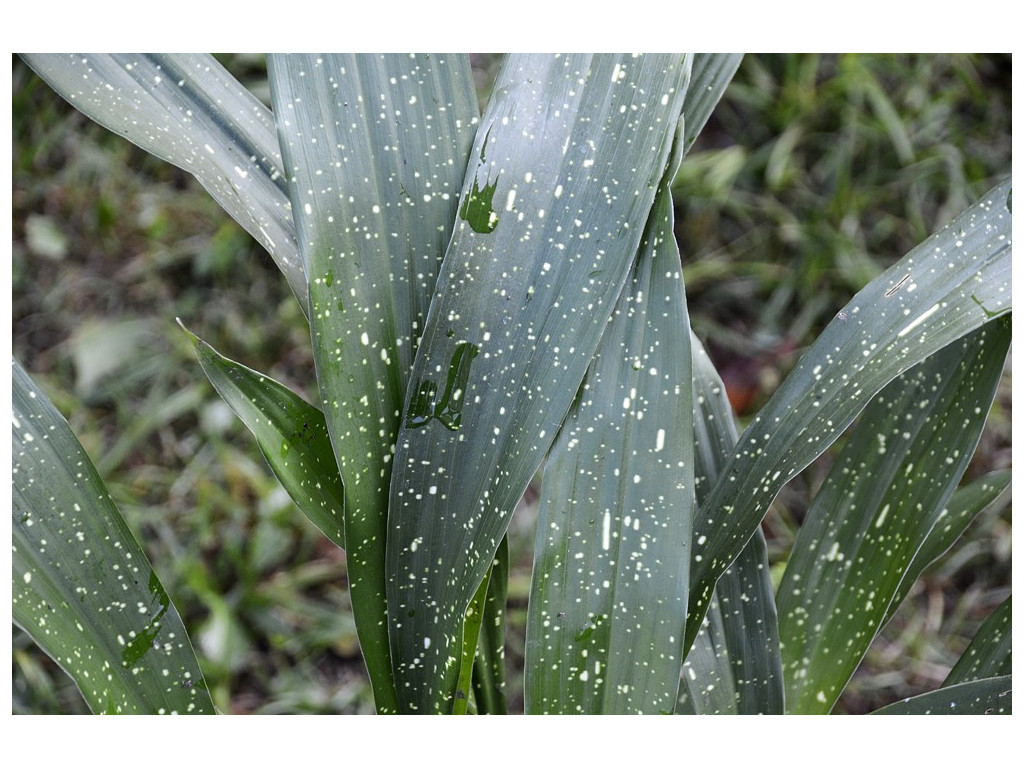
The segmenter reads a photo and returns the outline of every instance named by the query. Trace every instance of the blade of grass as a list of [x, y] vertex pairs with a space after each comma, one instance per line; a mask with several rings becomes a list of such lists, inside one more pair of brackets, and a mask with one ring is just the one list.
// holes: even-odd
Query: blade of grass
[[64, 419], [17, 360], [12, 361], [13, 415], [12, 590], [13, 618], [75, 681], [93, 713], [146, 714], [212, 714], [215, 709], [180, 617], [147, 558], [115, 506], [95, 468]]

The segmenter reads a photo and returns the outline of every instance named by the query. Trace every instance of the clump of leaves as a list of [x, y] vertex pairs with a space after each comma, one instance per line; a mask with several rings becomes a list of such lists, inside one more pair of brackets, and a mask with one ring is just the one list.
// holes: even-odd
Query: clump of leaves
[[[1009, 472], [957, 489], [993, 398], [1010, 342], [1011, 183], [1004, 182], [858, 292], [826, 328], [742, 435], [738, 433], [719, 377], [690, 328], [680, 255], [673, 236], [672, 185], [685, 156], [739, 64], [736, 55], [508, 56], [480, 115], [467, 56], [270, 56], [271, 113], [209, 56], [27, 56], [30, 65], [79, 108], [141, 146], [190, 171], [275, 258], [309, 323], [319, 396], [315, 406], [266, 376], [227, 359], [189, 333], [211, 382], [253, 432], [271, 468], [297, 505], [346, 555], [354, 620], [378, 712], [506, 712], [502, 656], [508, 569], [507, 533], [514, 504], [544, 465], [525, 653], [525, 708], [529, 713], [827, 712], [920, 570], [1009, 486]], [[93, 473], [87, 490], [76, 484], [87, 461], [66, 426], [15, 361], [15, 617], [75, 678], [95, 711], [209, 711], [213, 708], [176, 612]], [[781, 489], [856, 422], [796, 541], [777, 596], [773, 594], [759, 522]], [[1010, 683], [1004, 621], [991, 623], [939, 698], [963, 711], [1008, 711]], [[41, 493], [40, 479], [59, 466], [67, 479]], [[908, 711], [936, 711], [934, 698], [921, 698]], [[67, 622], [48, 630], [54, 610]]]

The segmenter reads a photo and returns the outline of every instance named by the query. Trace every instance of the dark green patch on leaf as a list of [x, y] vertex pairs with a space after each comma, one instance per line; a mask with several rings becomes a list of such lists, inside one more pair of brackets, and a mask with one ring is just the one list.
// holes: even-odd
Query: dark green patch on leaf
[[481, 234], [491, 233], [497, 226], [498, 218], [493, 209], [493, 198], [497, 185], [497, 181], [480, 187], [475, 179], [472, 191], [465, 199], [459, 211], [460, 218], [468, 222], [474, 231]]
[[416, 381], [414, 393], [405, 421], [406, 428], [424, 427], [432, 419], [436, 419], [449, 430], [458, 430], [461, 425], [463, 399], [473, 359], [479, 354], [479, 346], [468, 342], [461, 342], [456, 347], [451, 359], [445, 389], [440, 399], [435, 400], [438, 384], [428, 379]]

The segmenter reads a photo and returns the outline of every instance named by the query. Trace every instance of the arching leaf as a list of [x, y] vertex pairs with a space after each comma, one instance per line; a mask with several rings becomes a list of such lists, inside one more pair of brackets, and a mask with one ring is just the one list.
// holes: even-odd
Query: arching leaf
[[1008, 179], [859, 292], [821, 334], [742, 436], [728, 465], [724, 468], [706, 504], [700, 508], [696, 527], [688, 642], [692, 641], [717, 579], [739, 553], [782, 486], [818, 456], [845, 430], [871, 398], [895, 377], [943, 347], [1011, 309], [1011, 240], [1012, 218], [1007, 206], [1011, 183]]
[[970, 644], [943, 683], [945, 687], [988, 677], [994, 677], [1012, 674], [1012, 597], [1008, 598], [988, 617]]
[[345, 547], [343, 516], [344, 506], [344, 488], [335, 461], [322, 412], [281, 384], [255, 371], [222, 356], [208, 344], [191, 333], [181, 324], [196, 349], [201, 366], [216, 390], [253, 434], [269, 466], [297, 506], [323, 533], [341, 548]]
[[14, 620], [74, 679], [93, 713], [142, 714], [213, 714], [214, 707], [182, 621], [144, 553], [115, 506], [95, 468], [62, 416], [16, 360], [12, 361], [13, 409], [12, 595]]
[[796, 540], [777, 597], [789, 712], [797, 713], [828, 713], [879, 629], [918, 549], [935, 525], [973, 455], [1001, 374], [1010, 340], [1009, 317], [989, 323], [949, 346], [893, 381], [866, 408], [819, 491]]
[[994, 471], [955, 491], [908, 568], [883, 621], [883, 626], [889, 621], [924, 570], [948, 550], [979, 514], [986, 511], [994, 512], [1009, 502], [1009, 490], [1011, 482], [1011, 469]]
[[1007, 715], [1012, 714], [1012, 679], [1010, 675], [1002, 677], [981, 679], [962, 683], [903, 700], [875, 711], [870, 714], [885, 715], [948, 715], [952, 714], [969, 715], [996, 714]]
[[23, 54], [25, 61], [54, 89], [85, 115], [149, 152], [193, 174], [223, 208], [270, 253], [287, 280], [303, 311], [307, 313], [307, 287], [298, 250], [273, 118], [269, 110], [209, 54]]

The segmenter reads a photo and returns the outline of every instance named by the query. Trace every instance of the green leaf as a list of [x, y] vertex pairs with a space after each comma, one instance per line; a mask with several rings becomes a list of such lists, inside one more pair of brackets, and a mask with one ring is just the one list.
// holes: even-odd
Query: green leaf
[[214, 713], [213, 704], [180, 617], [140, 547], [107, 493], [105, 486], [65, 420], [15, 359], [13, 363], [13, 433], [12, 574], [13, 619], [73, 678], [93, 712], [127, 714]]
[[209, 54], [23, 54], [23, 58], [54, 90], [93, 120], [158, 157], [194, 175], [220, 205], [270, 253], [287, 280], [303, 311], [307, 312], [307, 286], [298, 251], [273, 118], [269, 110]]
[[581, 388], [548, 456], [542, 489], [527, 630], [526, 669], [527, 712], [577, 714], [672, 712], [676, 701], [686, 607], [689, 545], [694, 503], [693, 412], [689, 347], [690, 329], [678, 250], [674, 242], [671, 192], [668, 185], [681, 158], [681, 134], [655, 203], [630, 281], [620, 297]]
[[981, 679], [962, 683], [903, 700], [877, 710], [870, 714], [885, 715], [922, 715], [943, 714], [973, 715], [992, 714], [1008, 715], [1012, 713], [1012, 679], [1010, 675]]
[[466, 714], [468, 705], [468, 696], [471, 685], [481, 628], [484, 618], [484, 612], [488, 594], [491, 571], [490, 568], [473, 596], [466, 613], [464, 639], [460, 667], [460, 672], [455, 694], [453, 706], [453, 714]]
[[220, 395], [253, 434], [269, 466], [302, 513], [339, 547], [345, 548], [343, 517], [344, 491], [322, 412], [276, 381], [219, 354], [208, 344], [191, 333], [179, 320], [194, 346], [203, 370]]
[[[776, 611], [764, 537], [759, 528], [737, 558], [718, 581], [707, 616], [684, 662], [677, 711], [687, 713], [781, 714], [783, 710], [783, 683]], [[721, 468], [727, 461], [738, 438], [734, 417], [722, 381], [699, 341], [695, 337], [692, 342], [696, 451], [696, 484], [698, 505], [706, 499]]]
[[700, 508], [696, 524], [688, 643], [692, 641], [718, 578], [739, 553], [782, 486], [818, 456], [843, 432], [869, 400], [895, 377], [958, 338], [1011, 309], [1011, 216], [1006, 206], [1011, 182], [1007, 180], [859, 292], [828, 326], [746, 430], [705, 505]]
[[960, 536], [981, 512], [994, 512], [1008, 503], [1012, 471], [1008, 469], [990, 473], [955, 491], [946, 508], [940, 515], [907, 570], [883, 621], [883, 626], [890, 620], [923, 571], [938, 559]]
[[505, 691], [505, 618], [508, 593], [509, 555], [508, 539], [506, 535], [499, 546], [488, 580], [487, 596], [478, 650], [473, 669], [473, 687], [478, 714], [509, 714]]
[[1012, 611], [1011, 596], [1007, 598], [988, 618], [943, 683], [943, 687], [954, 685], [987, 677], [994, 677], [1012, 674]]
[[734, 668], [725, 639], [725, 629], [716, 590], [700, 629], [683, 663], [676, 707], [676, 714], [705, 715], [739, 714], [736, 682], [733, 677]]
[[[659, 181], [663, 177], [690, 67], [682, 56], [528, 56], [510, 56], [501, 69], [473, 148], [462, 197], [479, 200], [462, 212], [447, 252], [414, 370], [395, 460], [388, 537], [388, 599], [394, 657], [404, 711], [448, 711], [456, 677], [464, 611], [504, 534], [514, 505], [533, 476], [571, 404], [631, 268]], [[486, 199], [492, 202], [484, 222]]]
[[829, 712], [879, 629], [918, 549], [934, 527], [973, 454], [1002, 372], [1011, 336], [1009, 317], [987, 324], [934, 355], [889, 384], [864, 411], [813, 502], [793, 548], [777, 597], [789, 712], [805, 714]]
[[689, 151], [740, 65], [744, 54], [699, 54], [694, 54], [691, 78], [684, 105], [685, 129], [683, 148], [684, 154]]
[[683, 665], [677, 710], [681, 714], [783, 714], [783, 683], [775, 607], [772, 596], [764, 535], [758, 530], [717, 583], [708, 613]]
[[311, 331], [323, 412], [345, 486], [345, 521], [350, 587], [361, 645], [380, 713], [396, 710], [387, 634], [384, 559], [391, 461], [417, 340], [422, 330], [440, 262], [455, 219], [459, 192], [477, 114], [476, 98], [468, 57], [437, 55], [315, 55], [271, 56], [268, 63], [274, 108], [288, 175], [299, 241], [309, 281]]

